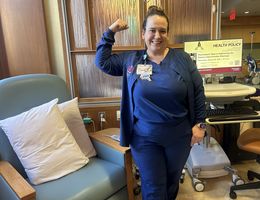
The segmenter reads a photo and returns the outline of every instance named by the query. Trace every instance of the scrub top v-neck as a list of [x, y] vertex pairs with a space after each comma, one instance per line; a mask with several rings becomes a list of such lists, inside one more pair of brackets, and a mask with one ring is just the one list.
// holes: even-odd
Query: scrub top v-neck
[[188, 114], [187, 87], [182, 77], [173, 69], [169, 67], [172, 60], [173, 53], [173, 49], [170, 50], [162, 62], [158, 64], [147, 59], [146, 65], [152, 65], [152, 74], [150, 77], [151, 81], [147, 80], [143, 80], [139, 77], [136, 82], [133, 89], [134, 113], [137, 123], [147, 123], [152, 126], [156, 126], [161, 124], [171, 124], [172, 126], [176, 126], [186, 119]]

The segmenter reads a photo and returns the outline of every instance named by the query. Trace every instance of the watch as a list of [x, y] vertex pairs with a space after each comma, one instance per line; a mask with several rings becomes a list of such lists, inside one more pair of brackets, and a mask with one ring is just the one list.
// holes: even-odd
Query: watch
[[202, 129], [206, 130], [206, 123], [197, 123], [197, 126]]

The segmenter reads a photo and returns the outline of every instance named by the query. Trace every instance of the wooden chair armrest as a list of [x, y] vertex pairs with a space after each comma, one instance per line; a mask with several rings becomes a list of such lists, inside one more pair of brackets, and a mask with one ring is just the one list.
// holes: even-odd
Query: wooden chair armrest
[[119, 142], [114, 140], [107, 136], [115, 134], [119, 134], [120, 129], [118, 128], [108, 128], [106, 129], [92, 133], [89, 134], [89, 135], [92, 140], [96, 140], [122, 153], [127, 153], [125, 152], [130, 151], [130, 148], [128, 147], [123, 147], [119, 145]]
[[0, 174], [5, 180], [13, 191], [15, 192], [19, 199], [24, 200], [31, 200], [36, 199], [36, 192], [34, 188], [19, 174], [11, 164], [6, 161], [0, 161]]
[[[97, 142], [102, 144], [118, 152], [123, 155], [124, 155], [124, 165], [126, 173], [127, 182], [128, 198], [129, 199], [140, 199], [140, 194], [139, 197], [138, 197], [134, 195], [133, 189], [137, 187], [137, 183], [134, 177], [132, 169], [132, 157], [130, 147], [124, 147], [120, 146], [119, 142], [115, 140], [108, 136], [110, 136], [115, 134], [119, 134], [120, 130], [119, 128], [108, 128], [103, 130], [88, 134], [93, 142], [97, 141]], [[112, 157], [115, 159], [119, 160], [118, 158]]]

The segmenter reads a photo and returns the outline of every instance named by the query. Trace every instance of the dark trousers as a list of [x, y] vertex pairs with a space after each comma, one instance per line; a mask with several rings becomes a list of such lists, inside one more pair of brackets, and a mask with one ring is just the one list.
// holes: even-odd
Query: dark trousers
[[190, 144], [191, 140], [191, 131], [190, 127], [185, 127], [184, 129], [177, 131], [176, 135], [173, 131], [171, 135], [167, 134], [161, 134], [157, 137], [142, 136], [135, 134], [132, 139], [131, 146], [131, 150], [133, 158], [139, 170], [141, 178], [141, 182], [142, 200], [172, 200], [176, 199], [179, 187], [179, 180], [183, 169], [189, 154], [191, 148]]

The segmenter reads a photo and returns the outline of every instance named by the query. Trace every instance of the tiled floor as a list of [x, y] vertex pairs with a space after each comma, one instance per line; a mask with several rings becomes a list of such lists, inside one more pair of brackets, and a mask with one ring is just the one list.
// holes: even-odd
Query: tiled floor
[[[230, 200], [229, 195], [229, 189], [232, 184], [231, 177], [230, 175], [225, 176], [216, 178], [206, 179], [202, 179], [205, 183], [205, 190], [202, 192], [196, 192], [193, 188], [191, 181], [191, 179], [187, 171], [186, 172], [184, 183], [180, 185], [179, 195], [178, 196], [177, 200]], [[252, 170], [260, 173], [260, 164], [256, 163], [255, 160], [249, 161], [244, 161], [238, 164], [233, 165], [234, 168], [238, 170], [238, 174], [247, 182], [247, 170], [250, 169]], [[237, 200], [259, 200], [260, 198], [260, 189], [256, 190], [251, 190], [237, 191]]]

